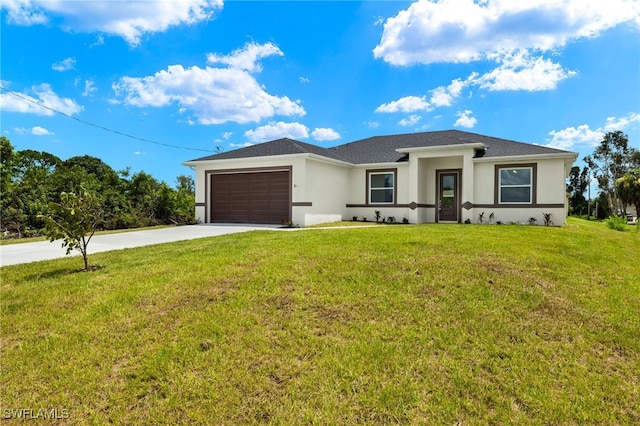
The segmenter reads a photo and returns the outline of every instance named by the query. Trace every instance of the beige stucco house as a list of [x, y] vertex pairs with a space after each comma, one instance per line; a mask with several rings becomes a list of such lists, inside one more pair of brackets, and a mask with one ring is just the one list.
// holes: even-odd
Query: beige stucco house
[[406, 219], [411, 223], [460, 223], [468, 220], [476, 224], [483, 211], [485, 220], [526, 223], [532, 216], [541, 224], [543, 213], [551, 213], [554, 225], [563, 225], [567, 211], [567, 199], [565, 181], [576, 158], [577, 153], [454, 130], [371, 137], [330, 148], [326, 148], [286, 138], [184, 162], [196, 171], [196, 218], [205, 223], [291, 223], [302, 226], [354, 218], [374, 220], [376, 210], [383, 217], [393, 217], [398, 223]]

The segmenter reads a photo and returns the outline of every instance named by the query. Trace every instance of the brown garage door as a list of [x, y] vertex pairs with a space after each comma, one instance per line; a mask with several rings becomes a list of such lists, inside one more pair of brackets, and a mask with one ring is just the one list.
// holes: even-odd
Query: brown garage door
[[290, 220], [290, 184], [289, 171], [274, 171], [269, 172], [213, 174], [211, 178], [211, 212], [210, 221], [216, 223], [254, 223], [279, 224]]

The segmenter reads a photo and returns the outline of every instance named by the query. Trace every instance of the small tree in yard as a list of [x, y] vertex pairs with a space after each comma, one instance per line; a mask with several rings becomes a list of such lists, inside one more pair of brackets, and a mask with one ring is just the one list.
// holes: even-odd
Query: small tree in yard
[[66, 255], [70, 254], [72, 250], [79, 250], [83, 256], [84, 264], [84, 270], [88, 270], [87, 246], [95, 232], [100, 219], [100, 205], [96, 197], [85, 190], [78, 194], [64, 192], [60, 193], [60, 203], [49, 203], [50, 214], [40, 216], [45, 224], [45, 234], [51, 242], [62, 238], [62, 247], [66, 249]]

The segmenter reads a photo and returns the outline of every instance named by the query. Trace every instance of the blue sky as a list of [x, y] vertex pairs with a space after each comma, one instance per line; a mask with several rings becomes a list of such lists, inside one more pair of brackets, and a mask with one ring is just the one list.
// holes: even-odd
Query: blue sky
[[326, 147], [376, 135], [455, 129], [575, 151], [582, 157], [591, 153], [606, 131], [621, 130], [628, 134], [631, 145], [640, 149], [640, 2], [624, 0], [498, 0], [270, 2], [200, 0], [123, 2], [119, 1], [2, 0], [1, 7], [0, 130], [17, 148], [51, 152], [63, 160], [76, 155], [97, 156], [115, 169], [143, 170], [172, 185], [179, 174], [193, 174], [180, 162], [285, 136]]

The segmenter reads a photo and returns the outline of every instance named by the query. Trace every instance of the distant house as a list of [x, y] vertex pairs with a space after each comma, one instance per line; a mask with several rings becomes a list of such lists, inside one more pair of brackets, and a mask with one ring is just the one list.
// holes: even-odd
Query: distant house
[[567, 210], [565, 182], [577, 154], [572, 152], [460, 131], [450, 130], [374, 137], [326, 148], [286, 138], [183, 162], [196, 170], [196, 217], [204, 223], [264, 223], [278, 224], [289, 222], [303, 226], [354, 218], [374, 220], [376, 210], [383, 217], [391, 217], [400, 222], [405, 219], [412, 223], [445, 223], [478, 222], [481, 213], [486, 220], [526, 223], [533, 216], [542, 224], [542, 213], [551, 213], [554, 224], [563, 225]]

